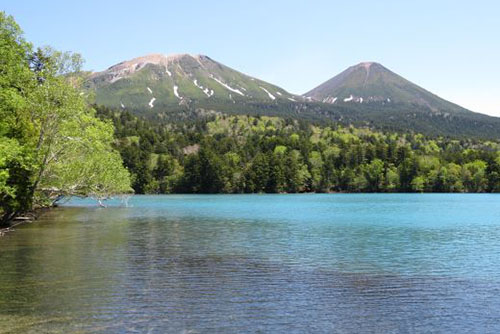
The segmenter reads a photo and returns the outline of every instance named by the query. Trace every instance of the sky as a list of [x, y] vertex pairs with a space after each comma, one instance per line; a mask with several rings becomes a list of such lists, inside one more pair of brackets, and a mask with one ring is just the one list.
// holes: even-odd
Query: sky
[[290, 0], [284, 1], [238, 0], [200, 1], [178, 0], [174, 1], [130, 0], [43, 1], [0, 0], [0, 9], [13, 16], [25, 32], [25, 37], [36, 46], [50, 45], [60, 50], [81, 53], [86, 60], [85, 69], [99, 71], [124, 60], [152, 53], [183, 53], [202, 54], [242, 72], [275, 84], [295, 94], [303, 94], [349, 67], [363, 61], [376, 61], [409, 80], [442, 97], [477, 112], [500, 116], [500, 1], [425, 0], [413, 1], [350, 1]]

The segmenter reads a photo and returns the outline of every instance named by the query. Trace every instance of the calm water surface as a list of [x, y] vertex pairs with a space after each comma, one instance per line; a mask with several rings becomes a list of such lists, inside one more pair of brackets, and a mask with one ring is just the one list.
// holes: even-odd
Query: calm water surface
[[343, 195], [283, 195], [135, 196], [128, 201], [128, 207], [119, 201], [112, 202], [109, 208], [97, 208], [92, 201], [73, 201], [47, 213], [38, 222], [20, 227], [0, 239], [0, 333], [322, 333], [500, 333], [500, 195], [398, 194]]

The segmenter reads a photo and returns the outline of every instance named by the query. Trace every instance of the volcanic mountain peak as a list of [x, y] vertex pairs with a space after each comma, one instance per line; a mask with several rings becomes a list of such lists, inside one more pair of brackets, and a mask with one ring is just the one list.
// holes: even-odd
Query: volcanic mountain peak
[[433, 94], [409, 81], [376, 62], [362, 62], [349, 68], [305, 94], [307, 98], [318, 101], [331, 104], [346, 103], [399, 103], [423, 106], [433, 111], [463, 111], [466, 110]]
[[207, 57], [202, 55], [180, 54], [172, 54], [168, 55], [162, 54], [151, 54], [134, 58], [130, 60], [124, 61], [110, 67], [106, 70], [102, 72], [93, 73], [93, 78], [107, 73], [109, 82], [114, 82], [122, 78], [142, 69], [148, 64], [165, 66], [166, 72], [171, 77], [171, 73], [168, 69], [169, 64], [177, 62], [183, 59], [190, 58], [199, 62], [202, 59], [210, 59]]
[[121, 62], [110, 67], [106, 70], [92, 74], [87, 82], [87, 86], [96, 91], [96, 102], [110, 107], [119, 107], [132, 110], [155, 109], [189, 104], [194, 101], [199, 105], [215, 105], [254, 102], [276, 103], [280, 100], [290, 102], [296, 101], [301, 98], [287, 92], [281, 88], [239, 72], [213, 60], [206, 55], [176, 54], [169, 55], [159, 54], [151, 54]]
[[[362, 62], [355, 66], [358, 67], [363, 67], [367, 70], [369, 70], [372, 65], [377, 63], [374, 62]], [[380, 65], [379, 63], [378, 65]]]
[[187, 57], [195, 58], [199, 58], [203, 55], [195, 55], [186, 53], [172, 54], [166, 54], [154, 53], [134, 58], [130, 60], [124, 61], [120, 63], [110, 67], [111, 68], [122, 65], [126, 65], [142, 63], [163, 64], [173, 61], [181, 59]]

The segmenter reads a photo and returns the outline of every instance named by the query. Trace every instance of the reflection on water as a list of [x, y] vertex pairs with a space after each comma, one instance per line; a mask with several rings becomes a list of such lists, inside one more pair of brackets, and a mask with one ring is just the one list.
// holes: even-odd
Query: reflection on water
[[500, 323], [500, 195], [276, 195], [265, 196], [136, 196], [129, 201], [129, 207], [89, 208], [87, 202], [71, 202], [82, 207], [64, 207], [49, 212], [38, 222], [24, 226], [0, 239], [0, 333], [358, 333], [362, 332], [393, 333], [416, 332], [499, 333]]

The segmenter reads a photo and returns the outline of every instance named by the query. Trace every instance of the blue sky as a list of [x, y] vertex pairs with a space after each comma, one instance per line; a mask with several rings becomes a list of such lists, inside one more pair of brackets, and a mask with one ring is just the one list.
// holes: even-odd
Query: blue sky
[[354, 64], [364, 61], [377, 61], [406, 78], [443, 97], [475, 111], [500, 116], [500, 1], [294, 1], [259, 1], [190, 1], [186, 0], [166, 1], [105, 1], [44, 1], [0, 0], [1, 9], [14, 16], [25, 32], [26, 38], [36, 45], [51, 45], [61, 50], [69, 50], [81, 53], [86, 59], [85, 69], [102, 70], [120, 61], [151, 53], [190, 53], [205, 54], [235, 69], [278, 85], [293, 93], [302, 94]]

